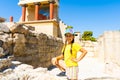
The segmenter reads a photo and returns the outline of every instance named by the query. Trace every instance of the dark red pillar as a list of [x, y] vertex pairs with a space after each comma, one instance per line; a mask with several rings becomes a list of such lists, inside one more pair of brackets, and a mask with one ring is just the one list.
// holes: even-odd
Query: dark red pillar
[[49, 15], [51, 20], [52, 19], [54, 18], [54, 5], [55, 1], [51, 0], [53, 1], [49, 1], [50, 7], [49, 8], [50, 12], [49, 10], [50, 15]]
[[12, 22], [13, 22], [13, 16], [10, 16], [10, 17], [9, 21]]
[[39, 20], [39, 11], [40, 7], [39, 9], [40, 3], [34, 3], [35, 5], [35, 20]]
[[23, 5], [22, 6], [22, 21], [25, 21], [26, 13], [26, 9], [27, 5], [25, 4]]

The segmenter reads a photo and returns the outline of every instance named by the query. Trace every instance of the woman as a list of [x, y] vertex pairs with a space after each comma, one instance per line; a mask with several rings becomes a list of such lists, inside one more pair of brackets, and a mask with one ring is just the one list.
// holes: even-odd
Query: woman
[[[88, 52], [77, 43], [74, 43], [74, 34], [72, 28], [66, 28], [65, 37], [65, 45], [63, 46], [62, 53], [61, 55], [54, 58], [52, 60], [53, 65], [57, 66], [61, 71], [65, 71], [64, 72], [59, 74], [62, 75], [66, 72], [66, 73], [68, 80], [78, 80], [78, 63], [82, 58], [83, 60], [83, 58], [87, 53]], [[77, 59], [77, 52], [78, 52], [81, 51], [82, 53]]]

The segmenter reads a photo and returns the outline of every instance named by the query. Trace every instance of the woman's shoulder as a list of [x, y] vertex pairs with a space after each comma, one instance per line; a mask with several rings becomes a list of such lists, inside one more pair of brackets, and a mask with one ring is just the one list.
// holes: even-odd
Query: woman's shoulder
[[77, 51], [81, 49], [82, 47], [80, 44], [75, 42], [73, 45], [73, 49], [74, 47]]
[[79, 43], [75, 42], [73, 44], [74, 46], [79, 45], [81, 45]]

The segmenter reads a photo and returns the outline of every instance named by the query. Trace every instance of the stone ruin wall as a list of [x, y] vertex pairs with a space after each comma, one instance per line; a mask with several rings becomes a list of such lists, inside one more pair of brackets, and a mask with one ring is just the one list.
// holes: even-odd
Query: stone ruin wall
[[[0, 64], [7, 64], [5, 65], [0, 65], [0, 67], [1, 69], [10, 66], [11, 62], [9, 62], [9, 64], [4, 61], [4, 59], [8, 60], [7, 62], [12, 59], [13, 60], [17, 60], [27, 64], [29, 64], [35, 67], [48, 67], [53, 64], [51, 64], [51, 58], [56, 56], [60, 54], [61, 53], [61, 49], [63, 45], [62, 39], [58, 38], [48, 35], [42, 33], [38, 34], [34, 32], [34, 27], [30, 26], [26, 26], [22, 24], [12, 23], [8, 23], [4, 24], [0, 23], [0, 41], [3, 42], [3, 45], [0, 46]], [[13, 57], [12, 58], [9, 56], [13, 55]]]
[[120, 31], [106, 31], [105, 33], [98, 38], [97, 42], [85, 41], [81, 41], [80, 43], [82, 46], [83, 47], [88, 51], [87, 55], [85, 56], [90, 57], [96, 58], [99, 62], [104, 64], [105, 72], [112, 75], [119, 76], [120, 70], [120, 57], [119, 59], [120, 55]]
[[103, 61], [104, 61], [105, 65], [105, 71], [110, 74], [114, 75], [118, 75], [119, 77], [120, 69], [120, 31], [107, 31], [105, 32], [104, 33], [104, 34], [98, 38], [98, 42], [99, 48], [98, 52], [99, 54], [99, 59]]
[[87, 55], [85, 56], [89, 57], [93, 57], [93, 58], [97, 57], [97, 56], [98, 43], [97, 42], [87, 41], [80, 41], [80, 45], [88, 51]]

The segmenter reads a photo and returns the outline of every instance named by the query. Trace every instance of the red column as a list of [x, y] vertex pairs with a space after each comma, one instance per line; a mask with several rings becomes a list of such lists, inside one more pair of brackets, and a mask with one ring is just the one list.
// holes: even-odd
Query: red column
[[50, 15], [49, 14], [51, 20], [52, 19], [54, 18], [54, 3], [56, 2], [53, 1], [48, 2], [50, 3], [50, 13], [49, 11]]
[[40, 3], [34, 3], [35, 5], [35, 20], [39, 20], [39, 7]]
[[9, 21], [12, 22], [13, 22], [13, 16], [10, 16], [10, 17]]
[[26, 13], [26, 9], [27, 5], [25, 4], [26, 5], [22, 5], [22, 21], [25, 21]]

